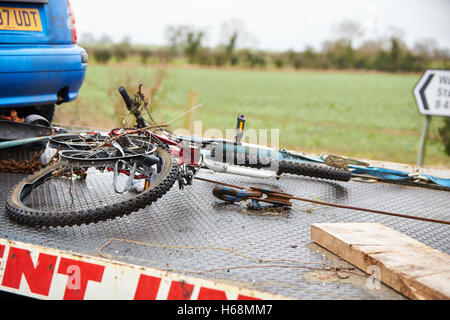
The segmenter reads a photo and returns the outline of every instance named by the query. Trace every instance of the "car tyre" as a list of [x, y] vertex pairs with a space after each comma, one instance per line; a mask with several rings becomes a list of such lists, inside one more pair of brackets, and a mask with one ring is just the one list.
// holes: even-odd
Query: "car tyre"
[[28, 116], [28, 115], [35, 114], [39, 115], [47, 119], [50, 125], [52, 121], [54, 116], [55, 108], [55, 104], [47, 104], [49, 105], [44, 105], [31, 107], [17, 108], [18, 116], [24, 118]]

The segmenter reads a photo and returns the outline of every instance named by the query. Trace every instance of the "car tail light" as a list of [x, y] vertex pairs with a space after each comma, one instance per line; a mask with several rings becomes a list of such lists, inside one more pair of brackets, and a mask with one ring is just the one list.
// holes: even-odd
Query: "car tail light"
[[70, 3], [70, 0], [67, 0], [68, 8], [70, 15], [72, 31], [72, 42], [73, 44], [77, 43], [77, 34], [75, 20], [74, 14]]

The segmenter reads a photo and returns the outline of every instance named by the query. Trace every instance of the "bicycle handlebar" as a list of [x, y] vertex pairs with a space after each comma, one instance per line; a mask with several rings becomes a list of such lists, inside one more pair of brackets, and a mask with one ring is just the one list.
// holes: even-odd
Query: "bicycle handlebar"
[[119, 92], [121, 95], [126, 105], [127, 109], [131, 112], [132, 112], [136, 119], [137, 127], [138, 128], [144, 128], [148, 125], [147, 124], [145, 120], [142, 116], [140, 112], [137, 108], [133, 109], [133, 101], [129, 95], [126, 89], [123, 86], [119, 87]]

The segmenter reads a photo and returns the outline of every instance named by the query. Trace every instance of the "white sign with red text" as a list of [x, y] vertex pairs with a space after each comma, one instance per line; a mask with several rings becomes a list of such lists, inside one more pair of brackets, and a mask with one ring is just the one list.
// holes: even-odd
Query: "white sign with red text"
[[281, 296], [209, 280], [184, 276], [165, 271], [113, 261], [97, 257], [81, 255], [49, 248], [23, 243], [0, 239], [0, 290], [40, 299], [46, 299], [59, 300], [63, 299], [82, 300], [94, 299], [99, 300], [242, 300], [254, 300], [267, 299], [272, 300], [287, 299]]

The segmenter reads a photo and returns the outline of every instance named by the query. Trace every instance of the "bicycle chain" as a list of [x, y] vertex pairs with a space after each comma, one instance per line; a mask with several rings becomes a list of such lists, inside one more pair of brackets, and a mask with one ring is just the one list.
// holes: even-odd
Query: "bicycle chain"
[[40, 151], [35, 153], [30, 160], [16, 161], [13, 159], [9, 159], [0, 161], [0, 172], [8, 173], [23, 174], [31, 174], [45, 167], [40, 161], [40, 156], [44, 153], [44, 149]]

